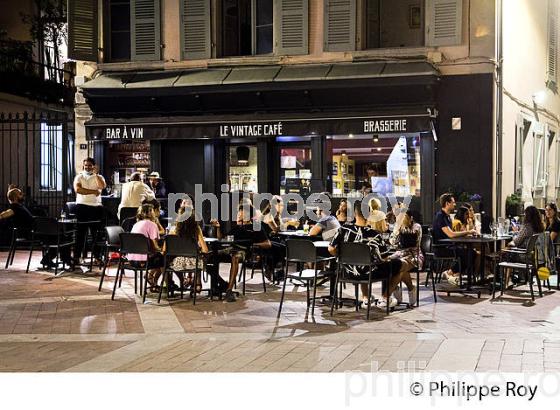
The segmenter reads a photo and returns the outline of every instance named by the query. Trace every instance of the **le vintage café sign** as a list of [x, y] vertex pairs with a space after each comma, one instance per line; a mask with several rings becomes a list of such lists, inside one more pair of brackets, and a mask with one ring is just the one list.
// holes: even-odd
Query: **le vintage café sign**
[[208, 137], [222, 138], [267, 137], [313, 135], [338, 135], [349, 134], [425, 132], [431, 130], [428, 116], [411, 116], [405, 117], [371, 118], [357, 117], [329, 118], [287, 119], [276, 121], [256, 121], [251, 123], [231, 122], [220, 123], [200, 122], [139, 123], [119, 124], [86, 124], [87, 136], [89, 140], [133, 140], [156, 139], [178, 139]]

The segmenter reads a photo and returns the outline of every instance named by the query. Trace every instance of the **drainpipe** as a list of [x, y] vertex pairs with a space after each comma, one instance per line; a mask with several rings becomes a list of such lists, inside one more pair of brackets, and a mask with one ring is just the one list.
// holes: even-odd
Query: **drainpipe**
[[503, 65], [503, 0], [496, 0], [496, 12], [497, 38], [496, 51], [497, 57], [496, 76], [497, 80], [496, 99], [496, 203], [495, 218], [500, 217], [502, 212], [502, 197], [503, 151], [502, 153], [503, 145]]

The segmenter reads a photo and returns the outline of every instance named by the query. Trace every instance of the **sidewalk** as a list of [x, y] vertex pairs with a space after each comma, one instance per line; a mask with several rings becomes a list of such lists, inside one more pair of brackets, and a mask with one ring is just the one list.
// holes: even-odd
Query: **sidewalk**
[[[430, 289], [421, 287], [421, 307], [392, 313], [388, 318], [380, 309], [372, 308], [372, 321], [365, 321], [365, 309], [357, 313], [351, 308], [343, 308], [331, 319], [329, 307], [318, 305], [314, 319], [306, 316], [305, 291], [289, 289], [280, 321], [276, 320], [280, 296], [279, 288], [267, 284], [267, 293], [262, 293], [259, 274], [248, 284], [248, 294], [232, 304], [200, 297], [194, 307], [190, 298], [157, 304], [154, 296], [144, 306], [134, 294], [131, 278], [126, 278], [114, 301], [110, 299], [114, 270], [110, 274], [102, 292], [97, 291], [99, 276], [87, 274], [56, 278], [50, 273], [34, 271], [26, 275], [24, 258], [19, 254], [12, 269], [0, 272], [0, 371], [239, 371], [342, 372], [348, 370], [420, 371], [424, 370], [537, 372], [560, 371], [560, 292], [548, 293], [533, 306], [526, 296], [510, 295], [502, 301], [491, 303], [487, 294], [480, 299], [440, 294], [435, 305]], [[1, 253], [0, 262], [7, 256]]]

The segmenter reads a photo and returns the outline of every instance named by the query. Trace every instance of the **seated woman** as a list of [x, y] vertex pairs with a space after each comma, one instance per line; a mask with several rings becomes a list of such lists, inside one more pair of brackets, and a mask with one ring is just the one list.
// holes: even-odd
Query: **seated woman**
[[163, 271], [164, 261], [158, 242], [160, 235], [157, 224], [153, 222], [155, 218], [153, 205], [149, 204], [143, 204], [138, 208], [138, 212], [136, 218], [137, 221], [132, 228], [131, 233], [139, 233], [150, 239], [150, 248], [151, 254], [147, 259], [146, 255], [134, 254], [128, 254], [127, 259], [134, 265], [145, 268], [147, 263], [148, 273], [148, 281], [151, 291], [158, 291], [157, 280]]
[[[414, 306], [416, 303], [418, 289], [414, 286], [409, 272], [417, 268], [422, 268], [424, 257], [420, 250], [420, 246], [422, 235], [422, 229], [420, 225], [415, 222], [411, 211], [407, 209], [406, 213], [400, 214], [397, 218], [397, 227], [393, 232], [390, 239], [392, 245], [397, 246], [398, 250], [390, 256], [390, 259], [400, 259], [402, 263], [401, 274], [401, 280], [407, 287], [410, 306]], [[400, 295], [398, 292], [396, 296], [398, 300]]]
[[[237, 224], [232, 228], [228, 234], [234, 237], [234, 241], [244, 241], [245, 245], [258, 247], [264, 249], [271, 249], [271, 243], [262, 227], [256, 229], [253, 218], [256, 213], [253, 207], [247, 204], [240, 204], [238, 208], [237, 219]], [[226, 301], [233, 302], [236, 300], [233, 290], [239, 269], [239, 263], [245, 258], [245, 251], [238, 246], [219, 252], [218, 258], [217, 262], [230, 262], [231, 264], [228, 286], [226, 292]], [[216, 227], [218, 238], [223, 238], [220, 225], [218, 221], [214, 220], [210, 222]]]
[[[401, 275], [402, 261], [399, 259], [387, 259], [382, 256], [388, 250], [380, 232], [368, 226], [367, 221], [362, 212], [361, 207], [361, 201], [354, 202], [354, 209], [355, 223], [342, 226], [330, 243], [328, 250], [331, 255], [336, 256], [338, 252], [338, 248], [342, 243], [349, 242], [359, 242], [367, 244], [370, 249], [376, 268], [372, 273], [372, 278], [385, 278], [391, 271], [391, 279], [388, 288], [383, 290], [383, 298], [381, 305], [394, 307], [398, 304], [398, 300], [392, 295], [401, 280]], [[352, 267], [346, 269], [346, 274], [354, 276], [362, 280], [367, 280], [369, 274], [368, 267]], [[362, 284], [361, 289], [364, 304], [371, 303], [367, 298], [368, 293], [367, 284]]]
[[153, 217], [152, 222], [154, 222], [158, 227], [158, 231], [160, 235], [162, 235], [166, 233], [165, 229], [161, 224], [160, 219], [159, 219], [161, 215], [161, 206], [160, 202], [156, 199], [151, 199], [153, 200], [146, 200], [142, 203], [144, 204], [148, 204], [152, 205], [153, 209]]
[[187, 277], [184, 277], [183, 288], [193, 287], [197, 293], [200, 293], [202, 288], [200, 280], [200, 273], [203, 263], [202, 256], [208, 254], [209, 250], [203, 236], [202, 230], [195, 219], [194, 209], [191, 207], [184, 208], [180, 208], [179, 213], [189, 215], [187, 219], [181, 218], [177, 221], [175, 227], [170, 231], [170, 235], [176, 235], [182, 238], [190, 239], [198, 244], [199, 252], [202, 254], [198, 261], [198, 267], [196, 264], [196, 258], [192, 257], [175, 257], [171, 263], [170, 268], [176, 271], [196, 271], [196, 279], [193, 281], [193, 275], [189, 272]]
[[277, 234], [280, 232], [287, 231], [290, 226], [295, 228], [299, 227], [299, 221], [296, 219], [283, 218], [282, 216], [285, 206], [283, 200], [280, 196], [274, 196], [272, 200], [267, 203], [262, 213], [262, 220], [266, 225], [265, 230], [269, 231], [269, 234]]
[[510, 247], [526, 248], [529, 240], [531, 236], [535, 234], [544, 232], [544, 226], [542, 221], [541, 216], [538, 210], [535, 206], [528, 206], [524, 212], [524, 222], [519, 231], [514, 237], [512, 241], [507, 245]]
[[468, 225], [469, 227], [469, 210], [466, 206], [461, 206], [457, 211], [454, 218], [452, 222], [452, 230], [455, 232], [464, 232], [469, 230]]
[[381, 233], [387, 232], [388, 226], [386, 219], [386, 214], [380, 210], [381, 206], [380, 200], [376, 198], [372, 198], [369, 203], [369, 207], [370, 213], [367, 219], [367, 225], [373, 229]]
[[336, 217], [339, 222], [339, 223], [343, 224], [347, 222], [347, 201], [344, 199], [342, 199], [336, 212]]
[[545, 209], [546, 215], [546, 231], [550, 233], [550, 237], [553, 242], [557, 242], [558, 238], [558, 234], [560, 233], [560, 219], [558, 215], [558, 211], [557, 207], [555, 203], [552, 202], [547, 204]]

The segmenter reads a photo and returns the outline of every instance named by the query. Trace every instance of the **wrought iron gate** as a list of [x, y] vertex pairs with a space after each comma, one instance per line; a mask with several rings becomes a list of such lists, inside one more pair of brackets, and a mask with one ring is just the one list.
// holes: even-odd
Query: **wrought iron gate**
[[72, 180], [74, 173], [74, 123], [73, 116], [63, 113], [0, 113], [0, 201], [1, 209], [5, 209], [7, 205], [6, 191], [9, 184], [15, 184], [25, 192], [25, 203], [33, 213], [54, 216], [58, 215], [72, 192]]

